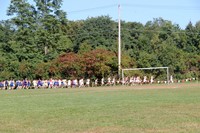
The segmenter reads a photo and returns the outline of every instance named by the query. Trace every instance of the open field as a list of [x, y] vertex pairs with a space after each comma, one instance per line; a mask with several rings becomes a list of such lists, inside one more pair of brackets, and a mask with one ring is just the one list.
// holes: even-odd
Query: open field
[[137, 132], [158, 133], [177, 133], [181, 132], [186, 133], [195, 133], [200, 131], [200, 84], [196, 83], [192, 83], [190, 84], [187, 83], [183, 84], [159, 85], [141, 85], [129, 87], [124, 86], [110, 87], [82, 88], [63, 89], [19, 90], [0, 90], [0, 133], [78, 133], [123, 133], [121, 132], [130, 133]]

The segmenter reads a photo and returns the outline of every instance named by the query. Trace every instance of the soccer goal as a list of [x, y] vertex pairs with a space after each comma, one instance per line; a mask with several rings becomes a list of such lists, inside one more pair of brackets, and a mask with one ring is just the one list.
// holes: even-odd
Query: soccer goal
[[124, 75], [125, 71], [131, 71], [135, 70], [133, 71], [142, 70], [148, 70], [161, 69], [165, 69], [166, 71], [166, 76], [167, 74], [166, 79], [167, 83], [169, 83], [169, 67], [150, 67], [148, 68], [130, 68], [122, 69], [122, 79], [124, 79]]

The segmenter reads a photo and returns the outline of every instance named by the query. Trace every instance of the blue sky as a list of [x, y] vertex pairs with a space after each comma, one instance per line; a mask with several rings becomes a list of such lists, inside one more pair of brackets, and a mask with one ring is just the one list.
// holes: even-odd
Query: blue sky
[[[121, 8], [121, 19], [127, 21], [136, 22], [140, 22], [144, 24], [148, 21], [153, 20], [153, 18], [157, 18], [162, 17], [163, 19], [172, 21], [173, 24], [179, 24], [181, 28], [185, 28], [185, 27], [189, 22], [190, 21], [194, 24], [198, 21], [200, 21], [200, 0], [63, 0], [63, 4], [62, 8], [66, 13], [67, 11], [67, 18], [70, 20], [81, 20], [85, 19], [89, 17], [94, 17], [104, 15], [109, 15], [112, 19], [117, 21], [118, 17], [118, 6], [117, 6], [120, 2]], [[10, 1], [11, 0], [0, 0], [0, 20], [4, 20], [9, 18], [10, 17], [6, 16], [6, 11], [9, 5]], [[29, 0], [30, 2], [33, 0]]]

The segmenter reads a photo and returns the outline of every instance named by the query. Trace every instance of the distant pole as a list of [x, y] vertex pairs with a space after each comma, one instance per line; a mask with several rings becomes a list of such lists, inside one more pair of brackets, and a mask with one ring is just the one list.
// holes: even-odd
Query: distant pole
[[118, 73], [119, 79], [121, 76], [121, 25], [120, 12], [120, 5], [118, 5]]

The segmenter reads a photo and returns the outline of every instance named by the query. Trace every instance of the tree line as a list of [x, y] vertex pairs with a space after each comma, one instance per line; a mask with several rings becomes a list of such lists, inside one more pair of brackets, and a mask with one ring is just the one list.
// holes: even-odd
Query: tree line
[[[71, 21], [67, 19], [67, 13], [61, 10], [62, 0], [34, 0], [34, 3], [30, 3], [26, 0], [11, 0], [11, 1], [6, 14], [12, 17], [8, 20], [0, 21], [0, 80], [11, 79], [30, 78], [28, 79], [50, 78], [50, 77], [57, 78], [90, 77], [99, 77], [113, 76], [117, 75], [118, 69], [117, 63], [118, 35], [118, 23], [113, 21], [111, 17], [107, 16], [92, 17], [85, 20]], [[136, 22], [121, 22], [122, 56], [122, 68], [136, 68], [166, 66], [170, 68], [170, 74], [174, 75], [175, 78], [198, 77], [200, 76], [200, 21], [195, 24], [189, 22], [185, 29], [181, 29], [178, 24], [174, 24], [170, 21], [162, 18], [156, 18], [143, 24]], [[162, 70], [147, 72], [159, 77]], [[144, 72], [136, 72], [134, 74], [140, 75]]]

